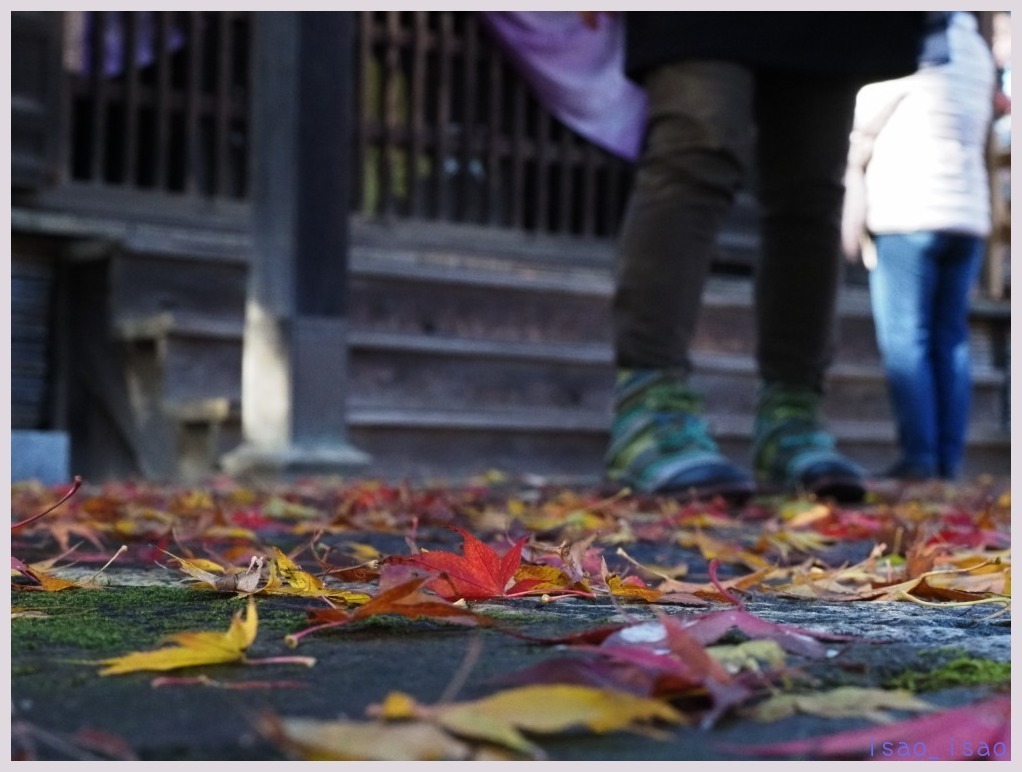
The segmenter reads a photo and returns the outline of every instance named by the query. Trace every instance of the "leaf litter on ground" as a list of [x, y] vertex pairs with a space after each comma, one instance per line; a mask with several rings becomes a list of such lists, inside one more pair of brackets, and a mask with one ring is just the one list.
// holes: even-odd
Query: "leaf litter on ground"
[[[492, 627], [538, 643], [540, 638], [493, 625], [484, 607], [473, 610], [464, 601], [512, 600], [532, 595], [625, 603], [698, 605], [725, 602], [733, 607], [706, 613], [657, 614], [655, 621], [639, 620], [541, 639], [582, 657], [547, 660], [529, 674], [505, 674], [515, 688], [561, 687], [588, 688], [660, 701], [708, 727], [726, 713], [760, 709], [762, 716], [793, 709], [823, 715], [857, 707], [873, 721], [896, 709], [889, 691], [855, 705], [842, 694], [781, 690], [777, 678], [788, 673], [792, 657], [811, 660], [834, 656], [850, 638], [771, 622], [752, 615], [740, 597], [749, 594], [862, 602], [908, 601], [947, 608], [984, 603], [1010, 604], [1010, 496], [947, 490], [927, 503], [907, 497], [871, 500], [856, 509], [802, 499], [750, 505], [743, 513], [726, 512], [716, 504], [537, 490], [520, 500], [500, 498], [484, 485], [460, 489], [422, 489], [360, 481], [330, 488], [310, 481], [264, 493], [222, 478], [205, 490], [183, 490], [136, 483], [108, 485], [62, 509], [59, 525], [44, 515], [69, 499], [74, 490], [49, 509], [16, 523], [17, 531], [61, 541], [78, 530], [105, 538], [118, 534], [134, 547], [156, 535], [164, 547], [172, 537], [206, 545], [216, 543], [240, 565], [194, 558], [174, 558], [193, 582], [242, 595], [291, 595], [325, 603], [306, 612], [311, 626], [285, 641], [293, 645], [303, 636], [383, 614]], [[390, 555], [353, 540], [349, 552], [365, 564], [333, 566], [317, 554], [319, 577], [305, 571], [280, 549], [259, 544], [256, 531], [342, 536], [348, 531], [402, 534], [414, 546], [417, 535], [442, 526], [462, 534], [462, 554], [416, 548], [411, 555]], [[436, 706], [417, 708], [415, 758], [475, 758], [494, 749], [423, 721]], [[710, 582], [690, 580], [688, 566], [667, 570], [635, 560], [621, 545], [640, 542], [688, 544], [710, 562]], [[238, 616], [225, 635], [214, 661], [247, 662], [239, 631], [249, 623]], [[874, 544], [866, 559], [833, 561], [834, 548], [855, 539]], [[352, 729], [352, 738], [374, 732], [396, 737], [406, 724], [389, 719]], [[482, 540], [483, 528], [499, 529], [510, 546], [499, 553]], [[31, 586], [42, 587], [40, 562], [21, 562]], [[715, 575], [722, 562], [730, 564], [732, 576], [722, 580]], [[341, 589], [348, 580], [377, 588]], [[201, 676], [178, 684], [204, 682]]]

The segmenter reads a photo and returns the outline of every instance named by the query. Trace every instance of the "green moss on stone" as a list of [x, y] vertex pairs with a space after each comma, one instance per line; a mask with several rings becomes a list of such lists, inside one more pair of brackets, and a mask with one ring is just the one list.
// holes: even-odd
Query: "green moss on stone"
[[[11, 619], [12, 656], [44, 650], [98, 652], [106, 656], [156, 646], [167, 634], [190, 630], [226, 630], [232, 615], [243, 607], [244, 600], [235, 596], [177, 587], [144, 586], [140, 587], [112, 587], [99, 590], [73, 590], [54, 593], [17, 591], [12, 598], [12, 606], [45, 612], [48, 616]], [[301, 629], [305, 624], [305, 608], [312, 602], [306, 599], [279, 599], [270, 597], [257, 599], [261, 637], [282, 635]]]
[[902, 688], [917, 692], [929, 692], [952, 687], [1001, 684], [1010, 682], [1011, 662], [1002, 662], [988, 659], [959, 656], [932, 670], [926, 671], [905, 671], [888, 680], [885, 686], [889, 688]]

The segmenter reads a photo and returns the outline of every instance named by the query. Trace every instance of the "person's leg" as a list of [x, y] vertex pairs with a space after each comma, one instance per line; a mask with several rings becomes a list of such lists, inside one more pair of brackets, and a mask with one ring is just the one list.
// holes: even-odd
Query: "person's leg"
[[937, 473], [946, 480], [958, 477], [964, 453], [972, 389], [969, 344], [968, 308], [970, 291], [981, 265], [984, 243], [981, 238], [958, 234], [945, 234], [941, 236], [944, 248], [938, 258], [936, 287], [934, 295], [933, 342], [933, 362], [936, 391], [936, 414], [938, 418], [937, 443]]
[[938, 415], [937, 392], [933, 358], [933, 315], [936, 304], [938, 235], [924, 232], [907, 234], [882, 234], [875, 236], [878, 263], [870, 273], [870, 294], [877, 342], [883, 361], [890, 401], [897, 429], [901, 458], [889, 474], [896, 477], [929, 478], [938, 474], [937, 437]]
[[743, 67], [725, 62], [688, 62], [661, 67], [647, 78], [648, 110], [647, 136], [619, 237], [617, 286], [613, 302], [616, 362], [621, 368], [673, 368], [686, 375], [689, 369], [688, 348], [697, 322], [703, 289], [718, 232], [748, 168], [752, 139], [753, 76]]
[[608, 478], [643, 492], [693, 491], [699, 495], [727, 494], [738, 496], [751, 492], [754, 483], [746, 472], [720, 454], [701, 417], [701, 398], [686, 384], [690, 371], [689, 346], [698, 319], [702, 293], [719, 230], [747, 170], [752, 136], [752, 77], [743, 67], [723, 62], [690, 62], [662, 67], [650, 75], [645, 84], [649, 100], [647, 136], [620, 236], [616, 293], [613, 302], [615, 352], [618, 369], [613, 421], [606, 459]]
[[805, 76], [764, 75], [757, 83], [756, 113], [759, 130], [757, 153], [759, 176], [758, 194], [762, 215], [762, 251], [756, 275], [757, 359], [763, 381], [802, 385], [822, 393], [825, 375], [833, 357], [836, 303], [841, 273], [840, 228], [849, 137], [856, 93], [854, 84], [843, 80]]
[[849, 136], [857, 85], [849, 80], [805, 75], [770, 73], [758, 77], [756, 91], [758, 193], [762, 216], [762, 250], [756, 274], [757, 361], [763, 385], [758, 403], [753, 452], [757, 473], [763, 483], [802, 488], [819, 495], [857, 501], [865, 492], [862, 470], [836, 451], [833, 437], [823, 429], [818, 410], [826, 373], [833, 357], [836, 303], [841, 273], [840, 229]]

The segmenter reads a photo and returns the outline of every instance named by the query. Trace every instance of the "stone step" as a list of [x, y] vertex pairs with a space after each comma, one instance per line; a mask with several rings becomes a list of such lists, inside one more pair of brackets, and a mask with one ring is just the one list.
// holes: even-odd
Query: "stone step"
[[[470, 407], [509, 406], [603, 408], [610, 404], [613, 377], [612, 352], [607, 344], [498, 341], [354, 330], [350, 334], [350, 403], [422, 408], [455, 403]], [[239, 401], [243, 321], [215, 316], [167, 312], [117, 323], [118, 336], [125, 341], [153, 340], [164, 373], [163, 397], [168, 403], [217, 398]], [[752, 412], [757, 376], [750, 356], [695, 352], [693, 382], [718, 410], [736, 413]], [[838, 363], [830, 370], [825, 411], [832, 418], [867, 416], [886, 420], [890, 417], [884, 377], [878, 366]], [[1004, 376], [995, 370], [979, 367], [974, 371], [974, 419], [996, 421], [1001, 417]]]
[[[349, 439], [361, 450], [370, 454], [374, 461], [366, 473], [419, 479], [469, 477], [495, 468], [508, 473], [564, 476], [591, 481], [601, 475], [610, 415], [603, 411], [518, 409], [490, 410], [409, 410], [353, 407], [349, 411]], [[895, 461], [893, 428], [888, 421], [828, 421], [842, 451], [871, 471], [879, 471]], [[1010, 473], [1010, 436], [999, 426], [975, 425], [971, 426], [965, 472], [967, 476]], [[748, 416], [708, 415], [707, 420], [724, 453], [740, 464], [748, 464], [751, 422]]]
[[162, 237], [147, 230], [129, 237], [111, 250], [111, 273], [110, 277], [111, 311], [115, 321], [143, 318], [164, 312], [187, 313], [243, 318], [246, 299], [248, 263], [246, 242], [235, 237], [171, 232]]
[[181, 481], [189, 482], [201, 480], [217, 469], [219, 460], [224, 454], [238, 446], [242, 440], [240, 403], [237, 399], [215, 398], [211, 399], [196, 399], [179, 402], [165, 403], [164, 409], [175, 425], [176, 460], [176, 475]]
[[[590, 466], [609, 426], [613, 371], [611, 350], [607, 344], [482, 340], [355, 330], [349, 336], [350, 355], [348, 408], [355, 436], [365, 441], [378, 464], [391, 470], [409, 468], [413, 458], [395, 458], [389, 443], [399, 437], [403, 456], [418, 448], [440, 468], [457, 466], [463, 443], [500, 450], [490, 463], [522, 450], [524, 460], [548, 456], [549, 469], [569, 473], [584, 445]], [[152, 370], [162, 372], [162, 402], [176, 429], [179, 476], [192, 480], [213, 469], [219, 457], [240, 441], [240, 376], [243, 324], [237, 320], [193, 314], [167, 312], [118, 323], [118, 336], [137, 345], [151, 343]], [[823, 415], [849, 436], [840, 439], [862, 444], [863, 462], [890, 455], [893, 438], [883, 373], [875, 366], [837, 364], [831, 371]], [[723, 445], [746, 453], [757, 378], [749, 356], [695, 353], [693, 384], [706, 395], [708, 415]], [[975, 374], [973, 422], [982, 438], [1000, 421], [1003, 375], [980, 367]], [[510, 444], [500, 451], [502, 435]], [[502, 464], [521, 464], [508, 457]]]
[[[542, 263], [497, 256], [483, 257], [440, 249], [354, 245], [352, 252], [348, 318], [352, 329], [382, 332], [515, 341], [575, 343], [604, 343], [611, 340], [612, 271], [605, 255], [588, 263], [570, 262], [565, 256]], [[693, 351], [753, 355], [756, 336], [750, 279], [716, 276], [708, 280], [699, 322], [692, 344]], [[868, 293], [866, 286], [845, 284], [839, 297], [836, 362], [880, 364]], [[976, 303], [971, 317], [973, 360], [979, 365], [1002, 367], [1004, 345], [994, 340], [997, 330], [1005, 330], [1007, 306]]]
[[[357, 236], [352, 249], [349, 294], [349, 411], [352, 443], [374, 456], [374, 468], [389, 477], [417, 472], [432, 475], [476, 473], [478, 465], [515, 471], [571, 475], [598, 474], [609, 425], [613, 371], [610, 345], [611, 249], [564, 240], [556, 249], [515, 236], [489, 243], [486, 251], [459, 248], [416, 228], [406, 228], [399, 239]], [[219, 456], [241, 442], [241, 365], [244, 318], [245, 244], [227, 239], [197, 247], [151, 235], [127, 240], [112, 262], [113, 326], [117, 337], [136, 352], [129, 360], [139, 362], [175, 430], [178, 475], [191, 479], [213, 469]], [[708, 417], [726, 451], [740, 461], [747, 452], [756, 379], [752, 358], [751, 284], [747, 278], [713, 277], [708, 284], [702, 320], [694, 343], [695, 385], [707, 395]], [[849, 454], [878, 469], [893, 456], [893, 431], [865, 287], [847, 286], [840, 297], [841, 338], [824, 413]], [[996, 438], [1005, 378], [982, 361], [976, 362], [971, 454], [994, 470], [1011, 456], [1007, 445]]]
[[[608, 345], [482, 341], [353, 330], [350, 334], [349, 401], [351, 405], [416, 407], [425, 409], [454, 403], [468, 407], [541, 407], [606, 409], [610, 405], [613, 380], [612, 351]], [[697, 352], [693, 357], [693, 385], [707, 396], [708, 406], [720, 412], [741, 414], [753, 412], [757, 377], [754, 361], [748, 356]], [[880, 367], [839, 363], [830, 371], [824, 408], [826, 416], [836, 419], [867, 417], [890, 420], [886, 381]], [[988, 368], [978, 368], [974, 374], [973, 416], [976, 421], [1000, 421], [1004, 375]]]
[[241, 396], [241, 368], [244, 323], [242, 319], [189, 312], [165, 312], [150, 315], [116, 320], [114, 330], [115, 336], [122, 341], [151, 345], [158, 369], [162, 372], [161, 399], [170, 405], [199, 400], [220, 399], [239, 401]]

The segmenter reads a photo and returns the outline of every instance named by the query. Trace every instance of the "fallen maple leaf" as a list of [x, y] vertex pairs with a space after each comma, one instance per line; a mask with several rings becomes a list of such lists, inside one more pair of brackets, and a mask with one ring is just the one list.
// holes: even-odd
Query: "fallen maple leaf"
[[24, 527], [48, 514], [54, 510], [69, 499], [73, 494], [79, 490], [82, 484], [82, 478], [79, 476], [75, 476], [72, 486], [58, 501], [45, 510], [23, 520], [12, 524], [10, 529], [13, 531]]
[[429, 583], [429, 587], [443, 597], [450, 599], [480, 600], [507, 596], [521, 561], [521, 553], [526, 537], [520, 540], [501, 558], [494, 550], [463, 529], [452, 528], [464, 538], [462, 555], [441, 551], [424, 552], [413, 556], [390, 556], [386, 562], [414, 565], [440, 575]]
[[54, 576], [49, 572], [61, 557], [28, 566], [16, 558], [12, 558], [12, 564], [18, 572], [32, 579], [36, 584], [11, 583], [12, 589], [27, 591], [55, 592], [72, 589], [98, 589], [95, 579], [119, 556], [124, 553], [126, 547], [122, 546], [107, 562], [102, 568], [91, 576], [81, 581], [73, 581]]
[[934, 760], [1010, 760], [1011, 697], [1003, 696], [966, 706], [888, 724], [791, 741], [758, 745], [718, 744], [717, 748], [731, 753], [759, 756], [783, 756], [806, 759]]
[[269, 557], [258, 555], [251, 557], [248, 567], [244, 569], [234, 566], [221, 566], [213, 561], [202, 559], [183, 559], [161, 549], [166, 554], [178, 561], [179, 568], [196, 581], [222, 592], [236, 592], [240, 595], [263, 594], [332, 598], [354, 604], [365, 603], [370, 597], [365, 593], [326, 587], [320, 579], [304, 571], [276, 547], [272, 547], [273, 555]]
[[849, 686], [843, 686], [824, 692], [805, 694], [778, 694], [757, 705], [749, 711], [748, 715], [758, 721], [765, 722], [776, 721], [798, 713], [834, 718], [862, 717], [878, 723], [890, 723], [892, 719], [887, 710], [923, 712], [936, 709], [931, 704], [919, 699], [908, 690], [890, 690]]
[[674, 617], [661, 616], [662, 641], [653, 647], [643, 639], [630, 643], [619, 633], [610, 636], [599, 646], [587, 648], [591, 653], [610, 658], [655, 676], [653, 683], [653, 693], [658, 696], [676, 696], [685, 694], [704, 693], [710, 697], [712, 704], [702, 717], [701, 724], [704, 728], [711, 727], [729, 708], [742, 703], [753, 693], [743, 680], [735, 679], [724, 666], [709, 654], [700, 642], [686, 632]]
[[[615, 635], [625, 639], [635, 638], [648, 644], [657, 645], [657, 641], [669, 638], [671, 626], [689, 633], [702, 645], [713, 643], [735, 628], [751, 639], [764, 639], [776, 641], [785, 651], [812, 658], [820, 658], [828, 653], [820, 641], [846, 641], [857, 640], [855, 636], [831, 634], [769, 622], [747, 611], [744, 602], [728, 591], [716, 577], [720, 562], [716, 558], [708, 563], [708, 572], [712, 583], [727, 601], [734, 604], [737, 608], [686, 617], [662, 617], [660, 622], [647, 623], [625, 628]], [[609, 643], [614, 643], [613, 636]]]
[[305, 597], [316, 597], [340, 600], [354, 605], [366, 603], [370, 598], [369, 594], [328, 587], [319, 578], [303, 570], [286, 555], [277, 548], [273, 547], [273, 555], [270, 560], [270, 575], [266, 586], [259, 591], [264, 594], [275, 594]]
[[663, 617], [658, 621], [642, 622], [624, 627], [607, 638], [606, 645], [641, 645], [657, 650], [663, 650], [668, 640], [671, 627], [682, 630], [702, 645], [713, 644], [734, 629], [751, 639], [773, 640], [788, 652], [811, 658], [822, 658], [828, 654], [823, 641], [846, 641], [859, 640], [854, 636], [840, 635], [816, 631], [770, 622], [740, 608], [699, 614]]
[[592, 590], [586, 581], [575, 581], [561, 568], [551, 565], [520, 565], [514, 576], [514, 594], [526, 594], [569, 595], [585, 597], [594, 597]]
[[731, 675], [744, 671], [759, 673], [763, 671], [761, 666], [765, 665], [772, 669], [781, 669], [785, 664], [785, 652], [774, 640], [751, 640], [736, 644], [728, 644], [706, 647], [706, 653], [723, 666]]
[[677, 543], [683, 547], [697, 547], [703, 556], [709, 561], [715, 560], [728, 563], [737, 563], [742, 564], [753, 570], [767, 569], [772, 567], [771, 563], [758, 555], [733, 542], [717, 539], [707, 534], [701, 530], [693, 532], [681, 531], [676, 538]]
[[260, 730], [265, 737], [293, 754], [312, 761], [410, 761], [465, 760], [471, 756], [471, 748], [435, 725], [423, 722], [386, 723], [360, 721], [327, 721], [299, 718], [265, 717], [260, 723]]
[[282, 582], [300, 594], [320, 594], [325, 588], [323, 581], [303, 570], [277, 547], [272, 547], [274, 564], [277, 572]]
[[[585, 660], [563, 658], [545, 662], [500, 680], [507, 683], [556, 683], [604, 687], [648, 697], [709, 696], [712, 704], [702, 717], [702, 726], [710, 726], [729, 708], [746, 700], [752, 693], [744, 679], [735, 679], [724, 665], [669, 617], [662, 617], [659, 642], [653, 648], [640, 639], [631, 643], [618, 635], [624, 628], [601, 628], [555, 639], [528, 638], [540, 643], [569, 645], [573, 651], [594, 655], [595, 659]], [[769, 661], [777, 655], [772, 651], [745, 651], [741, 661], [745, 665], [755, 653]], [[761, 672], [757, 666], [746, 668], [754, 674]], [[782, 662], [784, 653], [774, 644]]]
[[[10, 527], [12, 532], [33, 523], [51, 512], [69, 499], [83, 485], [81, 476], [76, 476], [70, 489], [55, 503], [46, 509], [34, 515], [14, 523]], [[38, 575], [26, 564], [16, 557], [11, 556], [11, 568], [38, 584], [43, 585], [42, 578]]]
[[289, 646], [296, 647], [301, 638], [312, 633], [341, 626], [373, 616], [395, 614], [414, 619], [423, 618], [434, 618], [466, 625], [489, 625], [489, 619], [445, 600], [423, 592], [423, 586], [430, 581], [430, 577], [417, 577], [385, 590], [351, 612], [334, 608], [310, 610], [309, 619], [316, 625], [295, 634], [288, 635], [285, 640]]
[[615, 574], [607, 574], [604, 579], [610, 592], [614, 597], [626, 600], [640, 600], [652, 603], [660, 600], [663, 595], [661, 591], [648, 587], [637, 577], [630, 577], [623, 579]]
[[390, 693], [381, 706], [370, 706], [369, 713], [390, 720], [418, 719], [434, 723], [460, 738], [500, 745], [535, 758], [543, 753], [521, 733], [553, 734], [574, 727], [585, 727], [597, 733], [631, 729], [656, 721], [678, 724], [686, 723], [685, 716], [664, 701], [640, 697], [624, 692], [574, 685], [558, 684], [525, 686], [507, 690], [476, 700], [459, 703], [424, 706], [402, 693]]
[[12, 568], [33, 580], [34, 584], [11, 583], [11, 588], [17, 590], [33, 591], [54, 592], [82, 587], [82, 585], [73, 581], [54, 576], [42, 570], [38, 567], [29, 567], [16, 558], [12, 558]]
[[99, 672], [101, 676], [121, 674], [139, 671], [162, 671], [201, 665], [220, 664], [241, 661], [247, 664], [288, 662], [310, 666], [315, 662], [309, 658], [275, 658], [260, 660], [247, 660], [244, 653], [255, 640], [258, 626], [258, 617], [254, 601], [250, 596], [244, 619], [241, 611], [236, 613], [227, 632], [223, 633], [201, 631], [175, 633], [168, 638], [180, 645], [144, 652], [135, 652], [101, 661], [97, 663], [106, 667]]
[[249, 594], [257, 592], [268, 580], [265, 576], [266, 559], [262, 556], [253, 556], [246, 569], [222, 566], [210, 560], [194, 558], [186, 559], [178, 557], [164, 550], [160, 550], [178, 562], [178, 567], [198, 583], [205, 584], [218, 591], [227, 592], [237, 592], [241, 594]]

